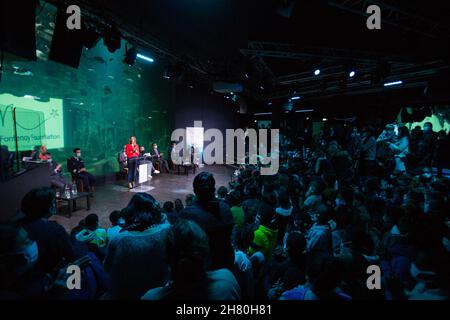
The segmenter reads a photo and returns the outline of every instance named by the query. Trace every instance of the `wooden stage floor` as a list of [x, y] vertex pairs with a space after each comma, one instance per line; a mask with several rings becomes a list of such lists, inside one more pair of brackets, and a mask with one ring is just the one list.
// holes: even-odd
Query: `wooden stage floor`
[[[95, 197], [91, 199], [91, 207], [89, 211], [86, 210], [85, 200], [81, 199], [77, 200], [77, 210], [72, 213], [72, 217], [65, 216], [65, 207], [61, 208], [61, 212], [51, 218], [65, 227], [68, 232], [73, 228], [78, 225], [79, 221], [91, 213], [96, 213], [99, 217], [101, 227], [110, 227], [109, 214], [114, 210], [120, 210], [126, 206], [134, 193], [129, 191], [126, 181], [117, 181], [96, 187], [95, 193]], [[190, 171], [189, 175], [163, 174], [154, 175], [148, 185], [155, 188], [147, 192], [153, 196], [162, 206], [165, 201], [173, 201], [178, 198], [182, 200], [184, 205], [185, 196], [190, 193], [193, 193], [192, 183], [195, 176]], [[213, 173], [216, 183], [216, 189], [221, 186], [228, 186], [234, 169], [224, 165], [218, 165], [206, 166], [197, 170], [197, 172], [206, 171]]]

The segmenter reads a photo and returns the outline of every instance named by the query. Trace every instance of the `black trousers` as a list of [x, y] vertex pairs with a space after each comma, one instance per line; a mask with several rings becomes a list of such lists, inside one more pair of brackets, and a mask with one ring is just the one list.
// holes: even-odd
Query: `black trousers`
[[135, 181], [137, 166], [137, 157], [133, 158], [128, 159], [128, 182], [130, 183]]
[[87, 172], [81, 172], [76, 175], [83, 181], [83, 187], [85, 191], [92, 189], [90, 187], [94, 185], [95, 185], [95, 177], [91, 174]]

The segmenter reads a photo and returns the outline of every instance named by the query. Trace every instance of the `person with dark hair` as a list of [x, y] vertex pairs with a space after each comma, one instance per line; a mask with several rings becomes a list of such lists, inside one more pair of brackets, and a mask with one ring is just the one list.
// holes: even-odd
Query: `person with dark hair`
[[311, 209], [309, 213], [311, 220], [313, 224], [308, 233], [307, 238], [307, 243], [306, 250], [309, 252], [318, 251], [325, 252], [331, 254], [333, 253], [332, 244], [332, 232], [328, 222], [331, 216], [331, 209], [327, 206], [321, 203], [319, 203]]
[[184, 208], [184, 206], [181, 199], [175, 199], [174, 205], [175, 209], [175, 211], [178, 215]]
[[107, 236], [108, 242], [112, 241], [120, 232], [125, 222], [126, 221], [122, 218], [121, 213], [119, 210], [115, 210], [110, 213], [109, 218], [110, 221], [112, 226], [111, 227], [107, 229]]
[[448, 270], [450, 265], [448, 255], [440, 254], [439, 250], [427, 250], [422, 249], [416, 254], [415, 258], [410, 267], [410, 274], [416, 284], [411, 291], [406, 291], [406, 297], [410, 300], [450, 300], [450, 290]]
[[359, 161], [359, 172], [360, 176], [368, 176], [373, 175], [375, 171], [377, 150], [377, 142], [374, 136], [374, 132], [373, 128], [369, 126], [363, 129], [362, 138], [358, 147], [355, 158]]
[[248, 254], [252, 255], [258, 252], [260, 252], [264, 255], [264, 259], [267, 263], [271, 259], [277, 242], [278, 235], [278, 231], [275, 219], [275, 209], [267, 203], [263, 203], [259, 208], [256, 219], [259, 224], [258, 228], [254, 232], [253, 241], [252, 241], [248, 250]]
[[228, 193], [228, 189], [224, 186], [220, 186], [217, 191], [217, 198], [220, 200], [225, 200]]
[[341, 266], [338, 260], [329, 254], [323, 253], [316, 253], [309, 258], [306, 272], [308, 277], [308, 281], [305, 285], [301, 285], [291, 290], [284, 292], [281, 297], [281, 300], [351, 300], [352, 298], [341, 290], [339, 286], [341, 282]]
[[115, 299], [138, 299], [150, 288], [163, 285], [167, 279], [168, 273], [168, 267], [166, 263], [165, 238], [167, 231], [170, 226], [168, 223], [163, 223], [162, 218], [161, 208], [158, 202], [150, 195], [146, 193], [136, 193], [123, 211], [123, 215], [125, 220], [125, 224], [120, 234], [111, 241], [108, 247], [106, 257], [104, 263], [106, 272], [110, 275], [111, 285], [110, 291], [107, 297]]
[[63, 227], [56, 222], [47, 219], [55, 213], [56, 209], [56, 201], [54, 191], [50, 188], [41, 188], [39, 189], [34, 189], [27, 193], [22, 200], [21, 206], [21, 210], [25, 217], [22, 221], [24, 229], [27, 231], [31, 239], [37, 242], [40, 254], [39, 264], [38, 267], [44, 272], [52, 272], [57, 266], [63, 262], [68, 262], [73, 261], [74, 257], [73, 249], [68, 235]]
[[[0, 299], [9, 299], [26, 298], [33, 295], [30, 291], [33, 283], [44, 276], [44, 272], [39, 272], [35, 268], [39, 258], [39, 250], [36, 241], [31, 240], [25, 229], [18, 224], [6, 224], [0, 225]], [[35, 294], [43, 294], [45, 288], [41, 287]]]
[[139, 146], [136, 141], [136, 137], [135, 136], [131, 136], [128, 143], [125, 148], [127, 160], [128, 176], [128, 185], [130, 190], [136, 186], [136, 181], [135, 183], [137, 168], [137, 163], [139, 155]]
[[71, 173], [72, 177], [81, 179], [83, 182], [83, 189], [87, 192], [92, 192], [94, 188], [95, 182], [95, 177], [90, 173], [89, 173], [85, 167], [84, 161], [81, 157], [81, 149], [76, 147], [73, 151], [73, 156], [67, 160], [67, 164], [68, 170]]
[[85, 229], [84, 229], [75, 236], [78, 241], [85, 242], [95, 245], [99, 248], [103, 248], [106, 247], [108, 239], [107, 236], [107, 232], [104, 228], [99, 228], [99, 218], [97, 214], [91, 212], [84, 220]]
[[389, 142], [388, 144], [391, 150], [394, 152], [396, 164], [395, 169], [400, 172], [406, 172], [406, 158], [409, 152], [409, 129], [405, 126], [399, 127], [399, 132], [397, 138], [395, 142]]
[[423, 163], [423, 166], [431, 167], [432, 165], [433, 157], [435, 153], [435, 150], [437, 146], [437, 135], [433, 130], [433, 126], [431, 122], [425, 122], [423, 126], [423, 132], [422, 139], [424, 151], [423, 160], [422, 165]]
[[293, 207], [288, 190], [284, 186], [279, 189], [278, 201], [278, 205], [275, 210], [276, 214], [276, 218], [277, 228], [279, 232], [278, 235], [278, 243], [282, 244], [281, 243], [285, 234], [286, 229], [288, 224], [292, 221], [293, 217]]
[[199, 224], [208, 236], [211, 255], [211, 269], [227, 268], [232, 270], [234, 262], [234, 253], [231, 244], [231, 234], [234, 223], [233, 217], [229, 207], [224, 201], [218, 201], [215, 197], [215, 180], [212, 174], [208, 172], [201, 172], [194, 178], [193, 187], [196, 199], [191, 206], [186, 206], [184, 210], [180, 213], [180, 218], [192, 220]]
[[62, 166], [54, 161], [51, 153], [47, 152], [46, 155], [46, 160], [49, 164], [50, 165], [52, 170], [50, 176], [51, 185], [56, 188], [61, 192], [64, 192], [65, 188], [68, 183], [64, 177], [62, 173]]
[[[78, 257], [82, 257], [72, 262], [67, 263], [63, 263], [50, 272], [45, 272], [38, 266], [41, 258], [41, 252], [36, 242], [31, 239], [26, 231], [19, 224], [13, 223], [9, 223], [0, 225], [0, 300], [14, 300], [21, 299], [32, 300], [30, 299], [41, 300], [45, 299], [52, 300], [91, 300], [98, 299], [107, 287], [107, 280], [100, 261], [92, 254], [79, 251]], [[81, 271], [81, 288], [76, 290], [68, 290], [67, 283], [67, 275], [72, 272], [67, 269], [69, 265], [75, 265], [80, 267]]]
[[168, 161], [163, 158], [163, 154], [159, 152], [158, 147], [156, 143], [153, 143], [152, 145], [152, 149], [150, 150], [150, 154], [153, 160], [154, 165], [157, 164], [158, 164], [158, 170], [162, 172], [163, 170], [164, 169], [166, 173], [169, 173], [170, 171]]
[[171, 225], [175, 224], [175, 223], [178, 218], [178, 212], [175, 211], [174, 203], [170, 201], [168, 201], [163, 204], [163, 212], [167, 217], [168, 220]]
[[240, 300], [240, 288], [233, 274], [225, 268], [211, 271], [208, 265], [210, 252], [208, 242], [208, 237], [204, 231], [195, 222], [187, 220], [181, 219], [169, 230], [166, 243], [167, 251], [167, 260], [170, 267], [170, 281], [163, 287], [155, 288], [148, 291], [142, 297], [143, 300]]
[[306, 261], [305, 256], [306, 240], [304, 235], [298, 231], [293, 231], [286, 233], [285, 241], [283, 250], [286, 258], [280, 261], [275, 260], [268, 265], [267, 270], [267, 274], [264, 280], [264, 286], [269, 299], [271, 300], [278, 299], [283, 292], [290, 290], [301, 284], [304, 284], [306, 280], [305, 265]]
[[308, 208], [312, 207], [318, 203], [320, 203], [322, 199], [322, 195], [323, 187], [321, 183], [317, 181], [312, 181], [309, 186], [308, 190], [306, 192], [305, 197], [305, 201], [303, 202], [303, 206]]
[[194, 194], [187, 194], [185, 198], [185, 206], [187, 207], [192, 206], [196, 199]]
[[232, 214], [235, 225], [239, 227], [243, 226], [245, 222], [245, 214], [243, 209], [241, 205], [241, 196], [240, 192], [236, 190], [232, 190], [231, 192], [226, 195], [226, 201], [230, 207], [230, 210]]

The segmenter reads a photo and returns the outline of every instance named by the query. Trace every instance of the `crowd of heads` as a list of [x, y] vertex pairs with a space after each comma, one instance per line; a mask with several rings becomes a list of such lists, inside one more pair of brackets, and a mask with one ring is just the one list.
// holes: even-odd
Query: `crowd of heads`
[[[193, 180], [193, 192], [182, 199], [160, 203], [147, 193], [135, 194], [126, 207], [109, 214], [110, 225], [101, 227], [97, 214], [90, 214], [68, 235], [58, 223], [47, 220], [55, 211], [55, 196], [50, 189], [35, 189], [24, 197], [22, 205], [23, 220], [1, 225], [0, 257], [2, 284], [0, 291], [4, 296], [73, 299], [204, 299], [335, 300], [368, 299], [403, 300], [412, 299], [448, 299], [450, 291], [449, 256], [450, 249], [449, 182], [443, 173], [446, 159], [442, 154], [444, 135], [433, 133], [428, 123], [423, 130], [388, 125], [380, 133], [369, 127], [363, 128], [361, 136], [357, 127], [350, 127], [344, 138], [336, 137], [334, 131], [325, 128], [306, 152], [299, 150], [280, 150], [296, 156], [285, 156], [278, 174], [271, 176], [261, 175], [259, 165], [243, 165], [237, 169], [228, 186], [217, 186], [212, 173], [202, 172]], [[87, 284], [82, 294], [59, 287], [61, 271], [85, 256], [90, 262], [82, 267], [83, 279]], [[370, 278], [369, 270], [380, 270], [379, 278]]]

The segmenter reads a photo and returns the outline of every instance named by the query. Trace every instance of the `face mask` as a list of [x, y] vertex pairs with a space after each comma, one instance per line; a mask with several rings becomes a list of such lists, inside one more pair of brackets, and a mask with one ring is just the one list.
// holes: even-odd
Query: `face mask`
[[81, 153], [76, 153], [76, 157], [79, 157], [77, 158], [81, 157]]
[[28, 265], [33, 265], [38, 259], [39, 254], [38, 253], [38, 248], [37, 243], [35, 240], [33, 243], [26, 247], [23, 253]]
[[429, 173], [424, 173], [423, 175], [422, 173], [422, 178], [425, 179], [430, 179], [431, 178], [431, 174]]
[[125, 225], [125, 220], [122, 218], [121, 217], [118, 221], [118, 225], [121, 226]]
[[319, 215], [316, 212], [312, 212], [309, 214], [312, 222], [316, 223], [319, 219]]
[[336, 206], [343, 206], [345, 205], [345, 201], [343, 199], [337, 198], [336, 197], [335, 202]]

